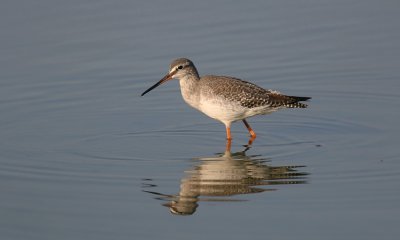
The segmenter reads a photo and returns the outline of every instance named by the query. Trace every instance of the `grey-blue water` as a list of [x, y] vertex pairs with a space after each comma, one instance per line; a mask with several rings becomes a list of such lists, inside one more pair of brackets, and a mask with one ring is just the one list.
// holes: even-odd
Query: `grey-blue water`
[[[400, 1], [339, 0], [335, 1], [164, 1], [40, 1], [1, 1], [0, 13], [0, 239], [313, 239], [398, 239], [400, 214], [400, 124]], [[233, 124], [231, 152], [225, 152], [225, 130], [224, 125], [187, 106], [182, 99], [177, 81], [170, 81], [142, 97], [141, 93], [167, 73], [170, 61], [178, 57], [187, 57], [194, 61], [200, 73], [235, 76], [287, 94], [312, 97], [308, 109], [290, 109], [248, 119], [258, 137], [247, 150], [248, 132], [241, 122]]]

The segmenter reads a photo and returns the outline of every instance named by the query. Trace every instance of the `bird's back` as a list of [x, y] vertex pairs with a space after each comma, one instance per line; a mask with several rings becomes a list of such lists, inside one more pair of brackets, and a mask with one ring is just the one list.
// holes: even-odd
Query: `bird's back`
[[305, 108], [308, 106], [300, 101], [311, 99], [308, 97], [286, 96], [277, 91], [262, 88], [254, 84], [234, 77], [222, 76], [207, 75], [200, 78], [201, 83], [202, 93], [211, 96], [217, 96], [225, 99], [231, 102], [235, 102], [243, 107], [250, 108], [262, 107], [263, 106], [271, 108], [278, 108], [282, 107], [291, 108]]

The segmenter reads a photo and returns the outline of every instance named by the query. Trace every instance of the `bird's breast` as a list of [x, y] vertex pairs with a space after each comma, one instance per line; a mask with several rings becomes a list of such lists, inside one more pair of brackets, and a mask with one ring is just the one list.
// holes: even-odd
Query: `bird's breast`
[[194, 108], [199, 109], [200, 93], [199, 84], [198, 86], [198, 81], [195, 80], [190, 78], [183, 78], [179, 80], [182, 97], [187, 104]]

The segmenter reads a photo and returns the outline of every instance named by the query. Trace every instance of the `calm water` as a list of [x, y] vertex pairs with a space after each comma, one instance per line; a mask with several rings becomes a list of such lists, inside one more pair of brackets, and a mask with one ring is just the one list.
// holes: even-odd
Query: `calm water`
[[[399, 124], [400, 112], [400, 5], [398, 1], [297, 1], [290, 3], [279, 1], [240, 3], [229, 1], [210, 2], [158, 1], [137, 3], [132, 1], [2, 1], [0, 12], [0, 239], [327, 239], [397, 239], [399, 234], [400, 198]], [[223, 125], [188, 107], [181, 98], [177, 81], [171, 81], [141, 98], [140, 94], [167, 73], [169, 62], [176, 57], [187, 57], [193, 60], [201, 74], [220, 74], [240, 77], [267, 88], [277, 89], [287, 94], [313, 97], [308, 109], [292, 109], [249, 119], [258, 137], [249, 148], [247, 131], [241, 122], [234, 124], [231, 151], [225, 151], [225, 130]]]

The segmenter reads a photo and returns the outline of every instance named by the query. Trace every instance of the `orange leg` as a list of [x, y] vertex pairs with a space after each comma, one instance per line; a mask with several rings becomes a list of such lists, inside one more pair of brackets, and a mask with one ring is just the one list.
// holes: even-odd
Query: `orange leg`
[[242, 120], [249, 132], [251, 136], [251, 138], [253, 141], [256, 137], [256, 134], [252, 129], [248, 123], [244, 118], [243, 120]]
[[256, 137], [252, 137], [254, 136], [250, 137], [249, 141], [248, 142], [248, 146], [247, 144], [248, 147], [251, 146]]
[[228, 153], [230, 153], [231, 149], [231, 139], [227, 139], [226, 144], [225, 152]]
[[231, 134], [230, 127], [226, 127], [227, 140], [230, 140], [228, 141], [232, 140]]
[[226, 126], [226, 131], [227, 139], [225, 152], [230, 152], [231, 146], [231, 141], [232, 139], [231, 134], [230, 127]]

